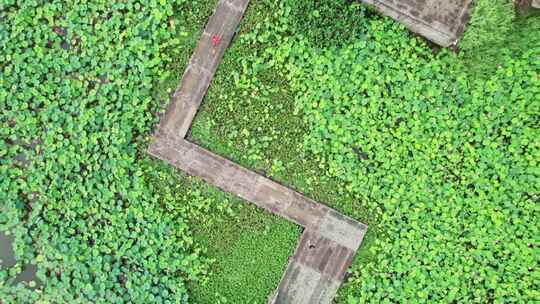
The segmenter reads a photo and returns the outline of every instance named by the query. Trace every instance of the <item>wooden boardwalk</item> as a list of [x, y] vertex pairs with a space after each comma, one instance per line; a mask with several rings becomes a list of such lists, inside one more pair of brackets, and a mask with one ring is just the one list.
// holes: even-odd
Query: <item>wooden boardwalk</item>
[[472, 0], [376, 0], [361, 0], [365, 3], [373, 6], [386, 15], [404, 24], [410, 30], [421, 35], [435, 43], [445, 47], [456, 44], [463, 33], [466, 25], [469, 19], [469, 13], [474, 1]]
[[[230, 43], [248, 5], [250, 0], [220, 0], [203, 33], [196, 49], [185, 71], [182, 79], [160, 124], [148, 151], [152, 155], [227, 192], [232, 193], [257, 206], [292, 221], [304, 228], [299, 244], [274, 294], [269, 297], [269, 303], [311, 304], [324, 303], [331, 303], [363, 239], [367, 226], [310, 199], [295, 191], [189, 142], [185, 138], [221, 60]], [[414, 9], [402, 6], [398, 0], [380, 1], [366, 0], [390, 15], [406, 23], [415, 15], [420, 16]], [[468, 4], [469, 0], [452, 0], [445, 7], [457, 12], [460, 17], [467, 9], [457, 7], [456, 3]], [[441, 34], [435, 40], [446, 45], [454, 36]], [[456, 33], [463, 29], [439, 26], [438, 34], [450, 31]], [[420, 33], [438, 23], [420, 22]], [[402, 1], [412, 5], [423, 1]], [[423, 11], [422, 16], [431, 16], [428, 11]]]

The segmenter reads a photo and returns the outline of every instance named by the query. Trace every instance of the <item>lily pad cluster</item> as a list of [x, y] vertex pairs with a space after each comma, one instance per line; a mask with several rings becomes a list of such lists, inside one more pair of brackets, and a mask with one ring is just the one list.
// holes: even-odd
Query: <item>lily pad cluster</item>
[[[111, 303], [184, 303], [188, 301], [187, 283], [204, 279], [209, 260], [201, 256], [201, 249], [194, 242], [188, 224], [188, 218], [202, 218], [220, 204], [208, 201], [202, 194], [187, 187], [176, 187], [170, 172], [147, 161], [144, 152], [149, 134], [157, 122], [157, 113], [162, 103], [167, 100], [166, 91], [157, 89], [169, 76], [170, 65], [182, 60], [170, 58], [183, 52], [190, 53], [195, 41], [185, 40], [186, 30], [203, 26], [209, 12], [190, 7], [203, 7], [202, 3], [179, 0], [80, 1], [76, 2], [31, 0], [27, 1], [6, 1], [0, 5], [0, 145], [0, 229], [13, 235], [17, 265], [0, 271], [0, 298], [2, 303], [92, 303], [105, 301]], [[37, 265], [40, 286], [33, 282], [15, 282], [15, 277], [27, 263]]]
[[[373, 20], [359, 38], [342, 48], [316, 52], [307, 48], [298, 48], [286, 65], [291, 72], [290, 80], [297, 93], [297, 110], [303, 113], [310, 130], [304, 137], [304, 146], [318, 157], [329, 175], [338, 177], [347, 183], [346, 190], [361, 195], [360, 203], [377, 212], [380, 235], [372, 249], [376, 258], [352, 276], [350, 299], [352, 303], [388, 301], [403, 302], [530, 302], [539, 297], [538, 246], [540, 206], [538, 202], [540, 179], [538, 168], [540, 157], [538, 125], [540, 105], [540, 45], [517, 57], [507, 56], [494, 73], [485, 79], [470, 77], [453, 54], [442, 52], [436, 56], [423, 44], [403, 33], [403, 27], [388, 20]], [[294, 43], [284, 49], [296, 49]]]

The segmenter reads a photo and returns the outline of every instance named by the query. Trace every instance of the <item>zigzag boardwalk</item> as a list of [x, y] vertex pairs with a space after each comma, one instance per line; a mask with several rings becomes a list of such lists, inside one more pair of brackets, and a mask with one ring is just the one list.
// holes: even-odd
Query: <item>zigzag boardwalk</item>
[[[306, 197], [297, 192], [185, 140], [186, 135], [210, 84], [224, 53], [230, 43], [248, 5], [250, 0], [220, 0], [214, 13], [210, 18], [167, 111], [161, 122], [148, 152], [152, 155], [169, 163], [179, 169], [203, 179], [207, 182], [271, 212], [296, 223], [304, 228], [299, 244], [289, 264], [275, 293], [270, 299], [270, 303], [297, 303], [302, 304], [331, 303], [361, 243], [367, 228], [364, 224], [360, 223]], [[364, 0], [374, 5], [387, 14], [403, 22], [412, 29], [443, 45], [449, 45], [461, 34], [471, 0], [453, 0], [449, 2], [437, 0], [430, 6], [423, 5], [423, 1], [378, 1]]]
[[221, 59], [230, 42], [250, 0], [222, 0], [218, 4], [205, 29], [167, 111], [161, 122], [153, 142], [148, 149], [149, 153], [194, 176], [200, 177], [209, 183], [300, 225], [305, 228], [298, 247], [288, 266], [275, 294], [271, 299], [270, 303], [331, 303], [357, 250], [361, 243], [366, 230], [366, 226], [267, 178], [239, 166], [228, 160], [185, 140], [186, 135], [208, 88]]

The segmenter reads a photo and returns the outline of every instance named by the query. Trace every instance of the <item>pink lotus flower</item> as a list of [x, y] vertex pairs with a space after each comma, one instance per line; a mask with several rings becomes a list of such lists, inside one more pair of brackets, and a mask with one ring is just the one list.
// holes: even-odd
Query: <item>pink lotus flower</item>
[[214, 46], [218, 46], [219, 45], [221, 41], [221, 37], [217, 35], [214, 35], [212, 38], [212, 42]]

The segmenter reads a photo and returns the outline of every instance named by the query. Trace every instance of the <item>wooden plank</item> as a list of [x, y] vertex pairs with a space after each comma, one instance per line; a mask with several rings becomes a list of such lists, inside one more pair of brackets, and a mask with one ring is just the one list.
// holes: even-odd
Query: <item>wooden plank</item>
[[361, 0], [364, 2], [373, 6], [379, 10], [384, 14], [402, 23], [411, 30], [440, 45], [445, 47], [455, 44], [462, 34], [469, 19], [469, 12], [473, 4], [473, 0], [432, 0], [428, 1], [422, 0]]
[[157, 137], [147, 151], [152, 155], [167, 162], [176, 167], [194, 176], [200, 177], [209, 183], [223, 190], [236, 195], [260, 207], [305, 227], [317, 226], [323, 220], [328, 208], [304, 197], [295, 191], [265, 177], [244, 168], [224, 158], [185, 140], [175, 138], [171, 140], [164, 137]]
[[318, 231], [304, 230], [297, 249], [293, 257], [294, 260], [307, 267], [315, 269], [325, 277], [338, 281], [343, 279], [347, 269], [351, 264], [356, 251], [340, 244], [334, 240], [329, 239], [323, 236]]
[[293, 260], [289, 264], [282, 279], [274, 297], [269, 300], [269, 304], [330, 304], [338, 290], [340, 283], [336, 281], [324, 277], [318, 272], [310, 267], [306, 267]]
[[336, 293], [353, 259], [355, 251], [340, 245], [332, 240], [328, 239], [313, 231], [305, 230], [301, 237], [299, 244], [280, 282], [274, 297], [270, 299], [269, 304], [330, 304]]
[[320, 224], [316, 229], [321, 235], [334, 241], [352, 250], [356, 251], [359, 247], [367, 230], [367, 226], [340, 213], [332, 209], [329, 209]]
[[172, 98], [171, 103], [160, 123], [159, 132], [165, 134], [176, 137], [181, 138], [185, 137], [213, 78], [219, 64], [234, 35], [236, 30], [249, 3], [249, 0], [220, 0], [215, 11], [210, 18], [186, 69], [181, 81]]

